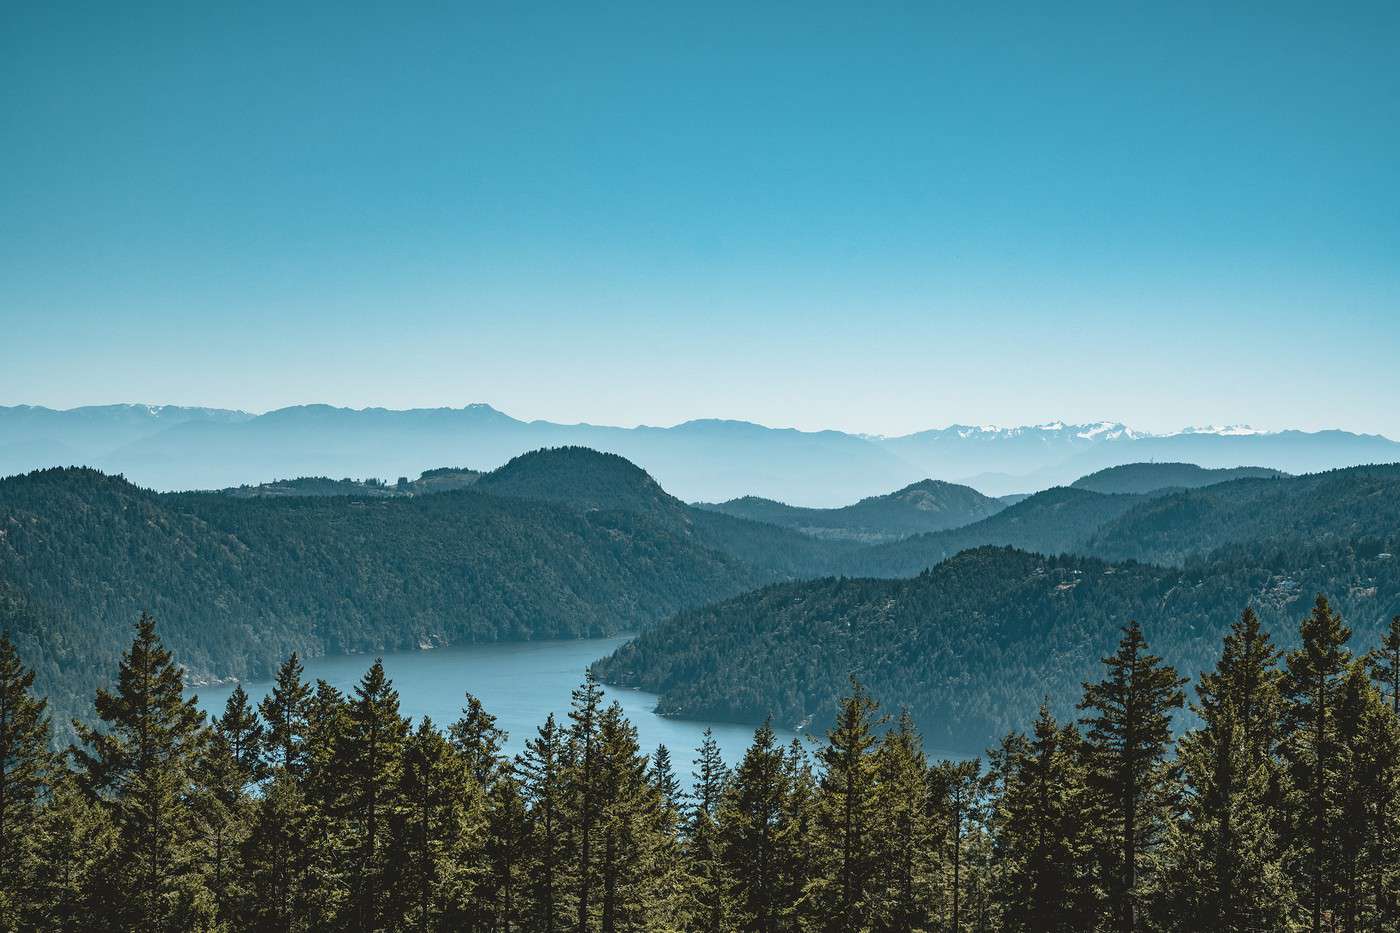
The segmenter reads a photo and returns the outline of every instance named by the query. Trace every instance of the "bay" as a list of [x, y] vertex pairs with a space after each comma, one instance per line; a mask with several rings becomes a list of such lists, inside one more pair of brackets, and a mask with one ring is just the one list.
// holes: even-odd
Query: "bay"
[[[385, 669], [399, 693], [401, 712], [416, 722], [426, 715], [442, 730], [460, 717], [465, 692], [473, 693], [507, 733], [506, 752], [517, 754], [551, 712], [566, 726], [571, 691], [582, 683], [587, 666], [631, 639], [630, 634], [610, 638], [478, 644], [382, 654]], [[655, 714], [655, 694], [604, 685], [606, 702], [617, 701], [636, 729], [642, 750], [651, 754], [660, 743], [668, 746], [677, 775], [686, 781], [705, 727], [710, 728], [727, 764], [736, 765], [753, 739], [754, 726], [730, 723], [672, 719]], [[348, 695], [373, 662], [373, 655], [349, 655], [305, 659], [305, 680], [323, 679]], [[188, 692], [198, 697], [198, 705], [211, 716], [221, 714], [234, 685], [192, 687]], [[255, 704], [270, 690], [271, 683], [248, 682], [243, 685]], [[775, 729], [780, 743], [791, 742], [794, 732]]]

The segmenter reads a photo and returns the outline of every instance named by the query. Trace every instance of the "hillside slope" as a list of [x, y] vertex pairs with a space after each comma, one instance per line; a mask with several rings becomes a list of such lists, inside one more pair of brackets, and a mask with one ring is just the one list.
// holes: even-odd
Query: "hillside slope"
[[1171, 490], [1192, 489], [1240, 479], [1255, 478], [1281, 478], [1287, 475], [1280, 471], [1261, 467], [1242, 467], [1209, 469], [1188, 463], [1154, 463], [1127, 464], [1101, 470], [1080, 478], [1071, 484], [1072, 487], [1107, 494], [1146, 494]]
[[1051, 696], [1057, 716], [1071, 717], [1080, 682], [1101, 674], [1100, 658], [1111, 652], [1123, 624], [1138, 618], [1155, 652], [1191, 675], [1214, 662], [1222, 633], [1245, 606], [1253, 604], [1283, 644], [1290, 644], [1314, 592], [1328, 592], [1364, 643], [1373, 641], [1383, 622], [1400, 610], [1400, 541], [1384, 550], [1377, 544], [1347, 545], [1296, 555], [1232, 555], [1186, 570], [1074, 557], [1044, 557], [1011, 549], [983, 548], [963, 553], [910, 580], [832, 579], [768, 587], [661, 622], [593, 668], [604, 681], [660, 693], [659, 711], [676, 716], [759, 722], [769, 715], [784, 726], [823, 727], [854, 673], [887, 709], [909, 708], [934, 744], [974, 753], [1011, 728], [1021, 728], [1043, 698]]
[[832, 509], [816, 509], [792, 506], [772, 500], [749, 496], [714, 504], [698, 503], [698, 508], [790, 528], [817, 537], [873, 543], [900, 539], [914, 534], [944, 530], [969, 524], [1001, 511], [1006, 505], [967, 486], [926, 479], [885, 495], [868, 497], [848, 506]]
[[[726, 534], [691, 529], [684, 505], [677, 516], [658, 510], [590, 509], [468, 490], [416, 497], [329, 496], [243, 499], [216, 493], [157, 494], [87, 469], [53, 469], [0, 481], [0, 578], [8, 619], [63, 713], [89, 702], [94, 672], [108, 669], [142, 609], [155, 613], [177, 658], [194, 677], [263, 677], [292, 649], [308, 654], [366, 652], [464, 641], [576, 637], [615, 633], [791, 574], [759, 568], [718, 548]], [[779, 535], [806, 549], [823, 545], [792, 532], [757, 525], [760, 535]], [[763, 551], [769, 567], [785, 562], [771, 541], [761, 549], [740, 541], [734, 546]]]

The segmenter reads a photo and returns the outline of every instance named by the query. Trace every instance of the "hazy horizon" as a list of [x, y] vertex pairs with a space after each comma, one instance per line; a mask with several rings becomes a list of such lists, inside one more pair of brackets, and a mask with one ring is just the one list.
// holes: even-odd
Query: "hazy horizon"
[[896, 435], [940, 424], [1118, 420], [1157, 433], [1196, 423], [1400, 433], [1400, 263], [1400, 123], [1386, 118], [1400, 92], [1392, 47], [1400, 12], [1394, 5], [1251, 11], [1197, 3], [1150, 10], [1099, 4], [861, 10], [819, 3], [795, 12], [736, 4], [683, 9], [628, 2], [605, 10], [454, 7], [232, 6], [195, 12], [180, 4], [87, 8], [60, 2], [12, 8], [0, 33], [0, 204], [0, 400], [66, 407], [118, 398], [265, 410], [306, 402], [403, 408], [482, 399], [521, 418], [634, 425], [712, 417]]
[[0, 402], [0, 408], [41, 408], [59, 412], [111, 407], [200, 409], [231, 412], [257, 417], [278, 411], [300, 408], [321, 407], [350, 411], [460, 411], [482, 405], [515, 420], [527, 423], [536, 421], [568, 426], [573, 425], [631, 430], [638, 428], [670, 429], [694, 422], [726, 422], [750, 424], [774, 430], [795, 430], [807, 433], [834, 431], [859, 436], [895, 438], [928, 431], [970, 428], [988, 431], [1064, 427], [1120, 426], [1143, 436], [1170, 436], [1187, 433], [1268, 434], [1290, 431], [1318, 432], [1338, 430], [1356, 434], [1389, 437], [1385, 432], [1373, 430], [1353, 430], [1333, 425], [1307, 428], [1291, 424], [1274, 427], [1237, 421], [1219, 422], [1196, 421], [1161, 430], [1148, 429], [1131, 420], [1100, 418], [1077, 419], [1055, 418], [1044, 421], [1014, 421], [995, 423], [955, 420], [927, 424], [899, 433], [887, 433], [830, 425], [810, 426], [759, 421], [753, 418], [704, 415], [663, 422], [621, 423], [596, 418], [567, 421], [549, 416], [525, 417], [499, 404], [476, 401], [396, 407], [381, 404], [345, 405], [322, 401], [295, 402], [257, 411], [245, 406], [131, 401], [123, 400], [85, 403], [62, 407], [29, 401]]

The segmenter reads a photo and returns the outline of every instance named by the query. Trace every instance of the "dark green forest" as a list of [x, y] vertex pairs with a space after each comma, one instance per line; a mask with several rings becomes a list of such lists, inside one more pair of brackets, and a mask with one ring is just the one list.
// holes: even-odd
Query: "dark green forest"
[[1288, 475], [1281, 471], [1262, 467], [1204, 468], [1192, 463], [1170, 462], [1146, 462], [1127, 464], [1106, 468], [1082, 477], [1070, 485], [1075, 488], [1108, 494], [1139, 494], [1173, 492], [1185, 489], [1193, 489], [1246, 478], [1280, 478]]
[[1232, 623], [1188, 701], [1197, 725], [1174, 739], [1172, 721], [1187, 704], [1187, 680], [1157, 656], [1133, 621], [1083, 684], [1069, 716], [1027, 710], [1028, 730], [1009, 733], [977, 761], [928, 761], [914, 717], [890, 714], [854, 678], [833, 709], [824, 740], [780, 746], [766, 724], [731, 769], [708, 738], [693, 752], [638, 748], [635, 730], [589, 678], [575, 692], [566, 720], [547, 719], [514, 758], [502, 753], [505, 736], [470, 692], [455, 723], [410, 722], [377, 660], [350, 694], [304, 680], [295, 654], [280, 665], [273, 690], [258, 703], [238, 689], [211, 723], [182, 692], [181, 672], [145, 614], [110, 683], [95, 692], [96, 718], [62, 754], [50, 751], [50, 716], [11, 640], [0, 642], [0, 930], [103, 931], [738, 931], [1355, 931], [1393, 929], [1400, 920], [1400, 868], [1392, 854], [1400, 823], [1400, 616], [1371, 644], [1360, 643], [1321, 595], [1281, 650], [1250, 609]]
[[1288, 631], [1288, 623], [1313, 592], [1327, 591], [1367, 640], [1375, 637], [1400, 606], [1400, 540], [1370, 541], [1277, 552], [1243, 548], [1182, 569], [1070, 556], [1049, 557], [1003, 548], [969, 550], [910, 580], [828, 578], [812, 582], [775, 585], [664, 620], [592, 667], [603, 681], [657, 692], [662, 713], [695, 718], [757, 723], [770, 714], [782, 726], [826, 725], [850, 673], [856, 673], [879, 701], [907, 705], [936, 747], [976, 750], [991, 737], [1022, 726], [1044, 697], [1057, 717], [1069, 714], [1078, 683], [1091, 676], [1098, 659], [1110, 649], [1120, 627], [1136, 618], [1163, 657], [1188, 674], [1207, 669], [1232, 618], [1223, 607], [1248, 605], [1276, 631]]
[[636, 628], [675, 612], [794, 575], [793, 566], [824, 566], [811, 551], [824, 545], [794, 532], [722, 516], [703, 515], [692, 525], [689, 509], [574, 508], [529, 498], [489, 495], [467, 490], [409, 497], [316, 496], [239, 498], [216, 493], [156, 494], [94, 470], [56, 469], [0, 480], [0, 617], [39, 674], [39, 683], [63, 715], [88, 712], [98, 673], [116, 663], [131, 616], [146, 608], [169, 620], [165, 635], [190, 678], [265, 678], [294, 649], [305, 655], [363, 653], [464, 642], [600, 636]]
[[1006, 504], [967, 486], [927, 479], [888, 494], [869, 497], [849, 506], [825, 509], [797, 507], [759, 497], [749, 496], [714, 504], [698, 503], [698, 508], [789, 528], [821, 538], [875, 543], [900, 539], [913, 534], [945, 530], [970, 524], [1001, 511]]

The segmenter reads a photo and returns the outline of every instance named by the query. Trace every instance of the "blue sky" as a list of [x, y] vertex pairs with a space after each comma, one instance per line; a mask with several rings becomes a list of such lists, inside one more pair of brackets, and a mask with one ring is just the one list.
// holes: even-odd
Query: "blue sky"
[[1400, 433], [1400, 13], [1394, 4], [559, 4], [52, 4], [6, 5], [0, 26], [0, 403], [166, 402], [264, 409], [308, 401], [401, 407], [486, 401], [520, 417], [657, 425], [703, 416], [891, 433], [950, 423], [1117, 419], [1155, 431], [1211, 421]]

